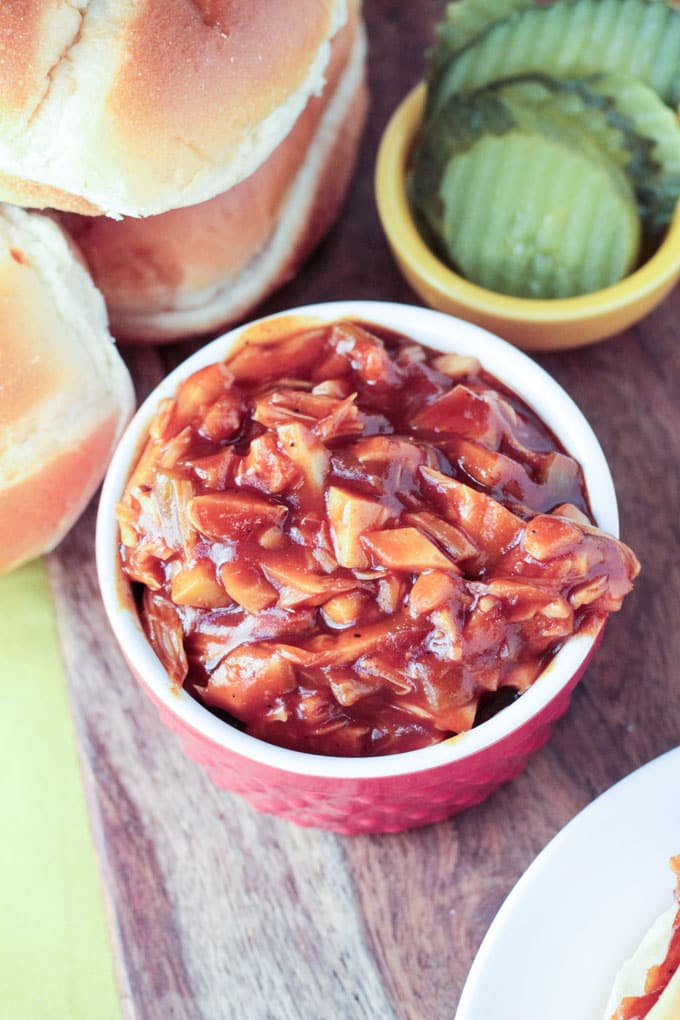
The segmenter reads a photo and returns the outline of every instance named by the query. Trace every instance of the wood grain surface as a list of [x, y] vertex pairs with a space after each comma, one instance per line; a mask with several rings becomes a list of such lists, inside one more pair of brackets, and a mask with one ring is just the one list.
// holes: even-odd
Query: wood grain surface
[[[131, 677], [118, 652], [98, 599], [93, 556], [94, 507], [49, 561], [95, 842], [99, 851], [124, 1015], [145, 1020], [270, 1020], [452, 1017], [475, 951], [506, 894], [546, 842], [592, 798], [638, 766], [680, 742], [680, 571], [678, 518], [680, 463], [680, 290], [627, 334], [593, 347], [538, 359], [575, 398], [595, 428], [610, 462], [619, 496], [622, 535], [641, 557], [643, 572], [622, 613], [610, 620], [602, 646], [549, 745], [531, 760], [526, 772], [479, 807], [440, 825], [393, 836], [340, 837], [258, 814], [236, 797], [216, 790], [198, 767], [186, 760]], [[423, 71], [424, 54], [444, 0], [367, 0], [372, 108], [358, 171], [341, 221], [301, 274], [264, 308], [271, 311], [311, 301], [353, 297], [417, 302], [394, 267], [378, 222], [371, 184], [377, 143], [390, 112]], [[156, 350], [125, 350], [141, 396], [196, 344]]]

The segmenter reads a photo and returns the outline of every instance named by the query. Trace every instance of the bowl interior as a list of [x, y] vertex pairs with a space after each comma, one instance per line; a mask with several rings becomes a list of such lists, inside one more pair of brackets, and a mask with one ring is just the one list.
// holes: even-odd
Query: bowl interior
[[410, 283], [433, 306], [471, 316], [482, 324], [496, 328], [508, 339], [528, 349], [553, 349], [576, 346], [612, 335], [649, 311], [666, 295], [680, 275], [680, 201], [665, 238], [650, 257], [632, 273], [616, 284], [593, 293], [570, 298], [549, 300], [519, 298], [490, 291], [469, 281], [446, 265], [428, 248], [417, 227], [407, 195], [406, 178], [411, 151], [423, 116], [427, 89], [422, 82], [410, 92], [395, 111], [382, 138], [376, 168], [376, 197], [382, 224], [395, 255]]
[[[223, 722], [183, 691], [175, 689], [144, 635], [120, 562], [115, 509], [161, 399], [173, 395], [179, 383], [199, 368], [224, 358], [249, 327], [241, 327], [206, 345], [169, 375], [143, 403], [121, 439], [105, 479], [98, 512], [96, 550], [100, 586], [107, 614], [119, 643], [133, 669], [164, 706], [210, 740], [254, 760], [294, 773], [319, 776], [357, 778], [405, 774], [460, 760], [492, 746], [506, 734], [525, 724], [554, 698], [576, 672], [594, 645], [593, 636], [577, 635], [565, 643], [533, 686], [511, 705], [471, 731], [424, 749], [379, 757], [355, 759], [306, 754], [265, 743]], [[599, 526], [617, 536], [618, 516], [613, 482], [602, 449], [584, 416], [568, 395], [543, 369], [515, 347], [476, 326], [429, 309], [407, 305], [361, 301], [344, 301], [299, 308], [286, 315], [306, 324], [331, 322], [340, 318], [352, 318], [400, 332], [440, 351], [474, 355], [488, 372], [520, 396], [544, 421], [569, 453], [581, 464], [593, 514]], [[275, 329], [282, 316], [275, 315], [259, 321], [255, 326]]]

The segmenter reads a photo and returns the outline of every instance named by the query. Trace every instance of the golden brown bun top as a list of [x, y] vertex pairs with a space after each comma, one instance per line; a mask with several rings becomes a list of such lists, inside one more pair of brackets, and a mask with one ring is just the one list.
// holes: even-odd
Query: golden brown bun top
[[70, 241], [56, 223], [42, 215], [6, 205], [0, 207], [0, 457], [0, 574], [55, 546], [79, 516], [101, 480], [118, 437], [133, 408], [134, 396], [130, 375], [109, 334], [104, 303]]
[[0, 307], [4, 327], [2, 341], [3, 394], [0, 403], [0, 430], [5, 430], [27, 417], [56, 391], [68, 384], [70, 365], [65, 350], [55, 344], [46, 357], [45, 337], [54, 337], [54, 310], [49, 292], [40, 287], [28, 257], [17, 246], [9, 250], [3, 246], [0, 250], [0, 278], [1, 282]]
[[75, 441], [112, 415], [122, 423], [129, 416], [133, 405], [132, 382], [108, 332], [105, 305], [74, 249], [62, 230], [46, 217], [12, 207], [0, 206], [0, 320], [3, 326], [0, 347], [0, 378], [3, 384], [0, 405], [0, 492], [32, 473], [67, 444]]
[[4, 117], [22, 122], [26, 114], [36, 109], [43, 98], [49, 79], [50, 70], [57, 62], [60, 54], [74, 36], [81, 19], [76, 8], [48, 0], [7, 0], [0, 5], [0, 89]]
[[0, 199], [24, 202], [28, 193], [36, 205], [85, 211], [85, 204], [115, 215], [148, 215], [202, 201], [228, 189], [254, 171], [288, 132], [310, 96], [321, 89], [329, 56], [329, 39], [347, 17], [346, 0], [132, 0], [127, 3], [98, 0], [4, 0], [0, 7]]

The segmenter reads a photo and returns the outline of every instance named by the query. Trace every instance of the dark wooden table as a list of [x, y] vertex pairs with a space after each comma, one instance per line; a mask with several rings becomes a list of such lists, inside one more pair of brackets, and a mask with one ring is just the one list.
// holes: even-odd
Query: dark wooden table
[[[643, 763], [680, 742], [680, 573], [678, 508], [680, 504], [680, 290], [653, 314], [626, 334], [591, 348], [538, 358], [578, 402], [598, 434], [610, 462], [619, 495], [622, 537], [638, 552], [644, 570], [622, 613], [611, 619], [602, 646], [549, 745], [532, 759], [524, 774], [480, 806], [439, 825], [394, 836], [342, 837], [301, 828], [256, 812], [234, 796], [215, 790], [198, 767], [186, 760], [130, 676], [113, 642], [98, 598], [93, 557], [94, 507], [49, 561], [94, 834], [101, 861], [124, 1015], [161, 1020], [407, 1018], [452, 1017], [473, 956], [497, 908], [536, 854], [561, 827], [600, 792]], [[297, 279], [267, 305], [265, 312], [313, 301], [352, 297], [416, 302], [391, 261], [374, 206], [372, 178], [378, 139], [391, 110], [423, 71], [424, 56], [444, 0], [367, 0], [372, 108], [360, 163], [342, 220]], [[193, 347], [183, 344], [170, 349], [125, 351], [141, 395]]]

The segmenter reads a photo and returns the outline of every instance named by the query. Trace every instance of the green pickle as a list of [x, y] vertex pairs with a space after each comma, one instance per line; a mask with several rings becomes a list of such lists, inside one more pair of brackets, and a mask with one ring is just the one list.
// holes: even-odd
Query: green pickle
[[680, 129], [676, 115], [647, 84], [629, 75], [611, 73], [588, 77], [582, 84], [589, 90], [609, 103], [610, 116], [617, 114], [625, 119], [638, 139], [649, 146], [647, 159], [630, 165], [628, 169], [632, 177], [644, 226], [649, 233], [654, 234], [665, 228], [671, 220], [680, 192]]
[[423, 235], [434, 251], [474, 282], [500, 292], [524, 297], [561, 298], [591, 292], [616, 282], [635, 268], [642, 246], [669, 226], [680, 194], [680, 129], [673, 105], [680, 99], [680, 9], [665, 0], [557, 0], [539, 6], [535, 0], [458, 0], [448, 6], [431, 56], [426, 109], [408, 180], [409, 197]]
[[[636, 260], [640, 241], [640, 221], [629, 193], [613, 184], [610, 169], [551, 137], [515, 130], [499, 136], [488, 135], [449, 162], [441, 185], [444, 239], [451, 259], [468, 278], [491, 290], [517, 296], [536, 298], [566, 298], [611, 285], [630, 271]], [[533, 172], [526, 173], [529, 160]]]
[[[521, 4], [508, 0], [506, 15], [484, 26], [478, 35], [468, 38], [460, 50], [453, 45], [450, 60], [441, 51], [438, 58], [440, 70], [430, 78], [430, 109], [440, 108], [453, 94], [477, 89], [501, 78], [532, 73], [543, 73], [558, 77], [581, 77], [606, 71], [628, 73], [647, 83], [667, 102], [677, 105], [680, 100], [680, 9], [663, 0], [560, 0], [540, 6], [531, 0]], [[477, 7], [478, 0], [458, 0], [461, 8], [470, 3]]]

